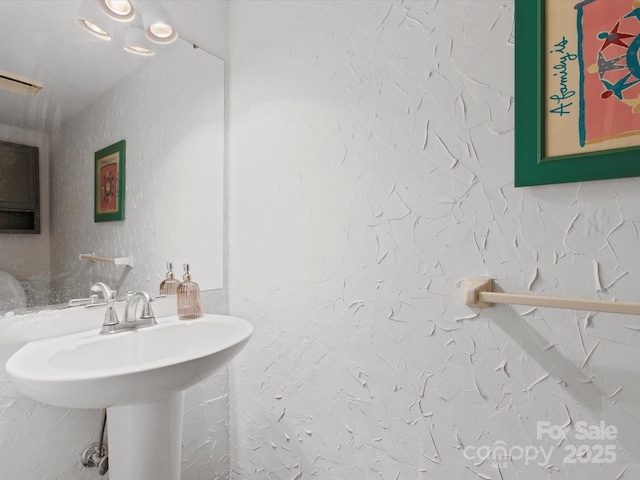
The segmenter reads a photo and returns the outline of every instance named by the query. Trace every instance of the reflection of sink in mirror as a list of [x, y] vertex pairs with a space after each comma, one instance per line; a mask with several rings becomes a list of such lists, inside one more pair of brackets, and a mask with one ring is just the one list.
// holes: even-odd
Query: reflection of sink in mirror
[[27, 304], [26, 293], [20, 282], [13, 276], [7, 272], [0, 271], [0, 315], [10, 310], [25, 308]]
[[15, 353], [6, 364], [7, 373], [23, 393], [40, 402], [68, 408], [106, 408], [109, 440], [109, 471], [111, 479], [144, 479], [179, 478], [184, 390], [209, 376], [229, 361], [246, 345], [253, 331], [251, 324], [238, 318], [218, 315], [205, 315], [197, 320], [181, 321], [176, 316], [158, 319], [158, 325], [138, 330], [102, 335], [96, 330], [31, 342]]
[[[81, 1], [32, 2], [3, 0], [0, 22], [0, 44], [13, 46], [3, 51], [3, 69], [42, 81], [45, 87], [38, 95], [29, 98], [0, 90], [0, 140], [40, 147], [41, 235], [0, 234], [0, 269], [33, 287], [27, 291], [28, 306], [66, 303], [69, 299], [88, 297], [87, 286], [99, 281], [115, 286], [122, 269], [79, 261], [78, 254], [94, 252], [105, 257], [133, 256], [134, 267], [123, 288], [156, 292], [168, 260], [179, 266], [189, 261], [202, 290], [222, 288], [222, 191], [224, 82], [224, 61], [181, 39], [159, 49], [155, 58], [137, 57], [122, 51], [118, 42], [104, 42], [83, 32], [74, 21]], [[121, 140], [126, 140], [125, 221], [93, 223], [94, 152]], [[201, 45], [211, 45], [211, 19], [219, 16], [215, 0], [167, 1], [178, 28], [189, 39]], [[207, 216], [189, 216], [194, 204], [200, 203], [206, 191]]]

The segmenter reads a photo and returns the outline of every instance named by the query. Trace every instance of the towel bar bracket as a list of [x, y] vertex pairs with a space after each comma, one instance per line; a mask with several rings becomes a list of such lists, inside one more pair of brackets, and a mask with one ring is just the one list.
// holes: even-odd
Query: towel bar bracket
[[493, 280], [489, 278], [476, 277], [474, 278], [466, 278], [464, 284], [464, 291], [463, 296], [464, 304], [471, 307], [484, 308], [493, 306], [493, 303], [483, 301], [479, 299], [479, 292], [493, 292]]

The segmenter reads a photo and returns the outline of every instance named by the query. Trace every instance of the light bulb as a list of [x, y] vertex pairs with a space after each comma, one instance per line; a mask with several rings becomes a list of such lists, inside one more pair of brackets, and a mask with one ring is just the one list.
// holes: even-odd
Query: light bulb
[[129, 27], [124, 32], [124, 41], [123, 46], [125, 51], [138, 55], [145, 56], [151, 56], [156, 54], [149, 40], [145, 35], [144, 31], [140, 28], [134, 27]]
[[82, 21], [85, 25], [85, 26], [94, 32], [102, 36], [106, 36], [110, 38], [110, 36], [108, 32], [102, 28], [88, 20], [82, 20]]
[[165, 9], [157, 5], [150, 5], [144, 7], [141, 11], [145, 33], [150, 40], [156, 43], [160, 43], [165, 44], [173, 42], [177, 39], [177, 33], [173, 21], [169, 12]]
[[97, 0], [97, 5], [101, 8], [102, 12], [112, 19], [121, 22], [130, 22], [135, 16], [135, 10], [132, 3], [128, 0]]
[[114, 13], [120, 16], [125, 16], [131, 13], [133, 9], [131, 5], [128, 0], [105, 0], [106, 6]]
[[152, 55], [154, 52], [147, 48], [140, 46], [135, 45], [131, 45], [127, 48], [138, 54], [145, 55]]
[[171, 36], [173, 32], [173, 28], [169, 25], [164, 23], [155, 23], [149, 27], [150, 31], [157, 37], [162, 38], [167, 38]]
[[95, 2], [90, 0], [83, 0], [76, 18], [77, 23], [84, 29], [91, 34], [103, 40], [111, 40], [111, 35], [108, 29], [110, 29], [112, 25], [111, 20], [103, 15]]

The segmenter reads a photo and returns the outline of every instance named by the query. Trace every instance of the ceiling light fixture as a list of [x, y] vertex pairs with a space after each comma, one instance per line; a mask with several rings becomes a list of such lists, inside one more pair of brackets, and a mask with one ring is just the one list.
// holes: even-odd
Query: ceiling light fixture
[[111, 35], [107, 29], [108, 25], [108, 18], [106, 18], [102, 15], [100, 10], [95, 2], [91, 0], [83, 0], [79, 11], [76, 20], [81, 27], [94, 36], [103, 40], [111, 40]]
[[[170, 13], [157, 2], [144, 4], [138, 7], [142, 17], [142, 22], [136, 19], [133, 23], [134, 27], [125, 29], [123, 44], [125, 51], [138, 55], [150, 56], [155, 54], [155, 47], [149, 41], [159, 44], [168, 44], [174, 42], [178, 36]], [[83, 0], [76, 19], [80, 26], [91, 34], [104, 40], [112, 40], [111, 32], [115, 27], [113, 20], [120, 22], [129, 22], [135, 18], [136, 12], [133, 0]], [[145, 28], [142, 30], [137, 27], [141, 24]]]
[[138, 27], [128, 27], [124, 33], [124, 50], [130, 53], [143, 56], [151, 56], [155, 55], [152, 45], [148, 38], [147, 38], [143, 29]]
[[106, 15], [115, 20], [121, 22], [127, 22], [131, 20], [135, 17], [135, 10], [133, 4], [128, 0], [98, 0], [97, 3], [99, 7]]
[[178, 35], [173, 25], [172, 18], [167, 10], [158, 6], [148, 6], [143, 9], [142, 14], [145, 33], [150, 40], [156, 43], [171, 43], [176, 40]]

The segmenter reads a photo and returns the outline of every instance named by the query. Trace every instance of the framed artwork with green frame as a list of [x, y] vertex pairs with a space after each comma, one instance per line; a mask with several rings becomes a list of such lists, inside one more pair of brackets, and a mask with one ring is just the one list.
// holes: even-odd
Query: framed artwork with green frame
[[95, 166], [94, 175], [95, 179], [94, 202], [94, 222], [119, 221], [124, 220], [125, 204], [125, 158], [126, 144], [125, 139], [121, 141], [95, 152]]
[[515, 0], [515, 187], [640, 176], [640, 9], [633, 0]]

